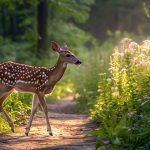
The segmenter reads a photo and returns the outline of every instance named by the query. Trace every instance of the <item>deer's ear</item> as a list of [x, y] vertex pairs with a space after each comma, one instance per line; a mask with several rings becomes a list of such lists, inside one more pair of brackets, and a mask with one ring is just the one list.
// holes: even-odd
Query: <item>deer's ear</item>
[[60, 52], [60, 47], [57, 43], [52, 41], [51, 43], [51, 47], [54, 51], [59, 52]]

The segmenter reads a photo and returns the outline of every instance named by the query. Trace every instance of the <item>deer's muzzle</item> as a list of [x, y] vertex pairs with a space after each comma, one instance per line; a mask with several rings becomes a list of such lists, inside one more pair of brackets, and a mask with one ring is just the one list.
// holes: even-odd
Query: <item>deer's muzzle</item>
[[82, 63], [80, 60], [79, 60], [78, 59], [76, 63], [74, 64], [79, 65]]

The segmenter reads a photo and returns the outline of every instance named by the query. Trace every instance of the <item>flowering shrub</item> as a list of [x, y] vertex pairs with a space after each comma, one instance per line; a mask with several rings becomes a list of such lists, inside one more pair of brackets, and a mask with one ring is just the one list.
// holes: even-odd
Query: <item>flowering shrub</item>
[[106, 74], [100, 74], [101, 80], [98, 85], [99, 91], [99, 97], [95, 106], [91, 111], [92, 116], [99, 126], [94, 133], [97, 138], [97, 148], [103, 145], [104, 146], [113, 148], [120, 149], [141, 150], [148, 150], [150, 146], [150, 55], [150, 41], [148, 40], [144, 41], [142, 45], [139, 45], [133, 41], [129, 39], [123, 39], [120, 44], [118, 48], [115, 48], [114, 52], [110, 58], [110, 67], [109, 69], [110, 75], [109, 79]]

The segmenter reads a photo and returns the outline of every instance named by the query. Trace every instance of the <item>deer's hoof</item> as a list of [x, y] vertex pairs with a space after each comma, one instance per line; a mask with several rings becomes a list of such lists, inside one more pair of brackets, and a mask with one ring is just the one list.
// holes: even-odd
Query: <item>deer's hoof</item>
[[50, 132], [49, 135], [52, 136], [53, 136], [52, 132]]
[[28, 136], [28, 133], [25, 133], [26, 136]]

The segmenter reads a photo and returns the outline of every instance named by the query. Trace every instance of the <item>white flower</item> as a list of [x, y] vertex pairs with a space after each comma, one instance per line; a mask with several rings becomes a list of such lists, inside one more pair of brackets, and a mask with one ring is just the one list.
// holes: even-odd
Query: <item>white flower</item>
[[107, 82], [111, 82], [111, 78], [107, 78]]
[[117, 91], [115, 92], [114, 93], [113, 91], [112, 96], [116, 97], [119, 96], [119, 92]]
[[129, 112], [128, 114], [128, 118], [129, 116], [130, 118], [134, 116], [135, 112], [133, 111], [134, 112]]
[[150, 40], [144, 40], [143, 43], [149, 43], [150, 45]]
[[146, 52], [148, 53], [150, 50], [150, 40], [146, 40], [142, 42], [144, 43], [141, 45], [141, 51]]
[[116, 52], [111, 55], [113, 56], [123, 56], [125, 54], [118, 52]]
[[140, 64], [143, 65], [149, 66], [150, 65], [150, 61], [140, 61]]
[[112, 67], [108, 69], [110, 71], [115, 69], [115, 67]]
[[142, 58], [146, 56], [142, 53], [138, 56]]
[[133, 53], [132, 54], [137, 50], [139, 49], [139, 45], [135, 42], [134, 41], [130, 43], [128, 49], [129, 49], [129, 53]]
[[122, 71], [127, 71], [127, 69], [125, 68], [123, 68]]

